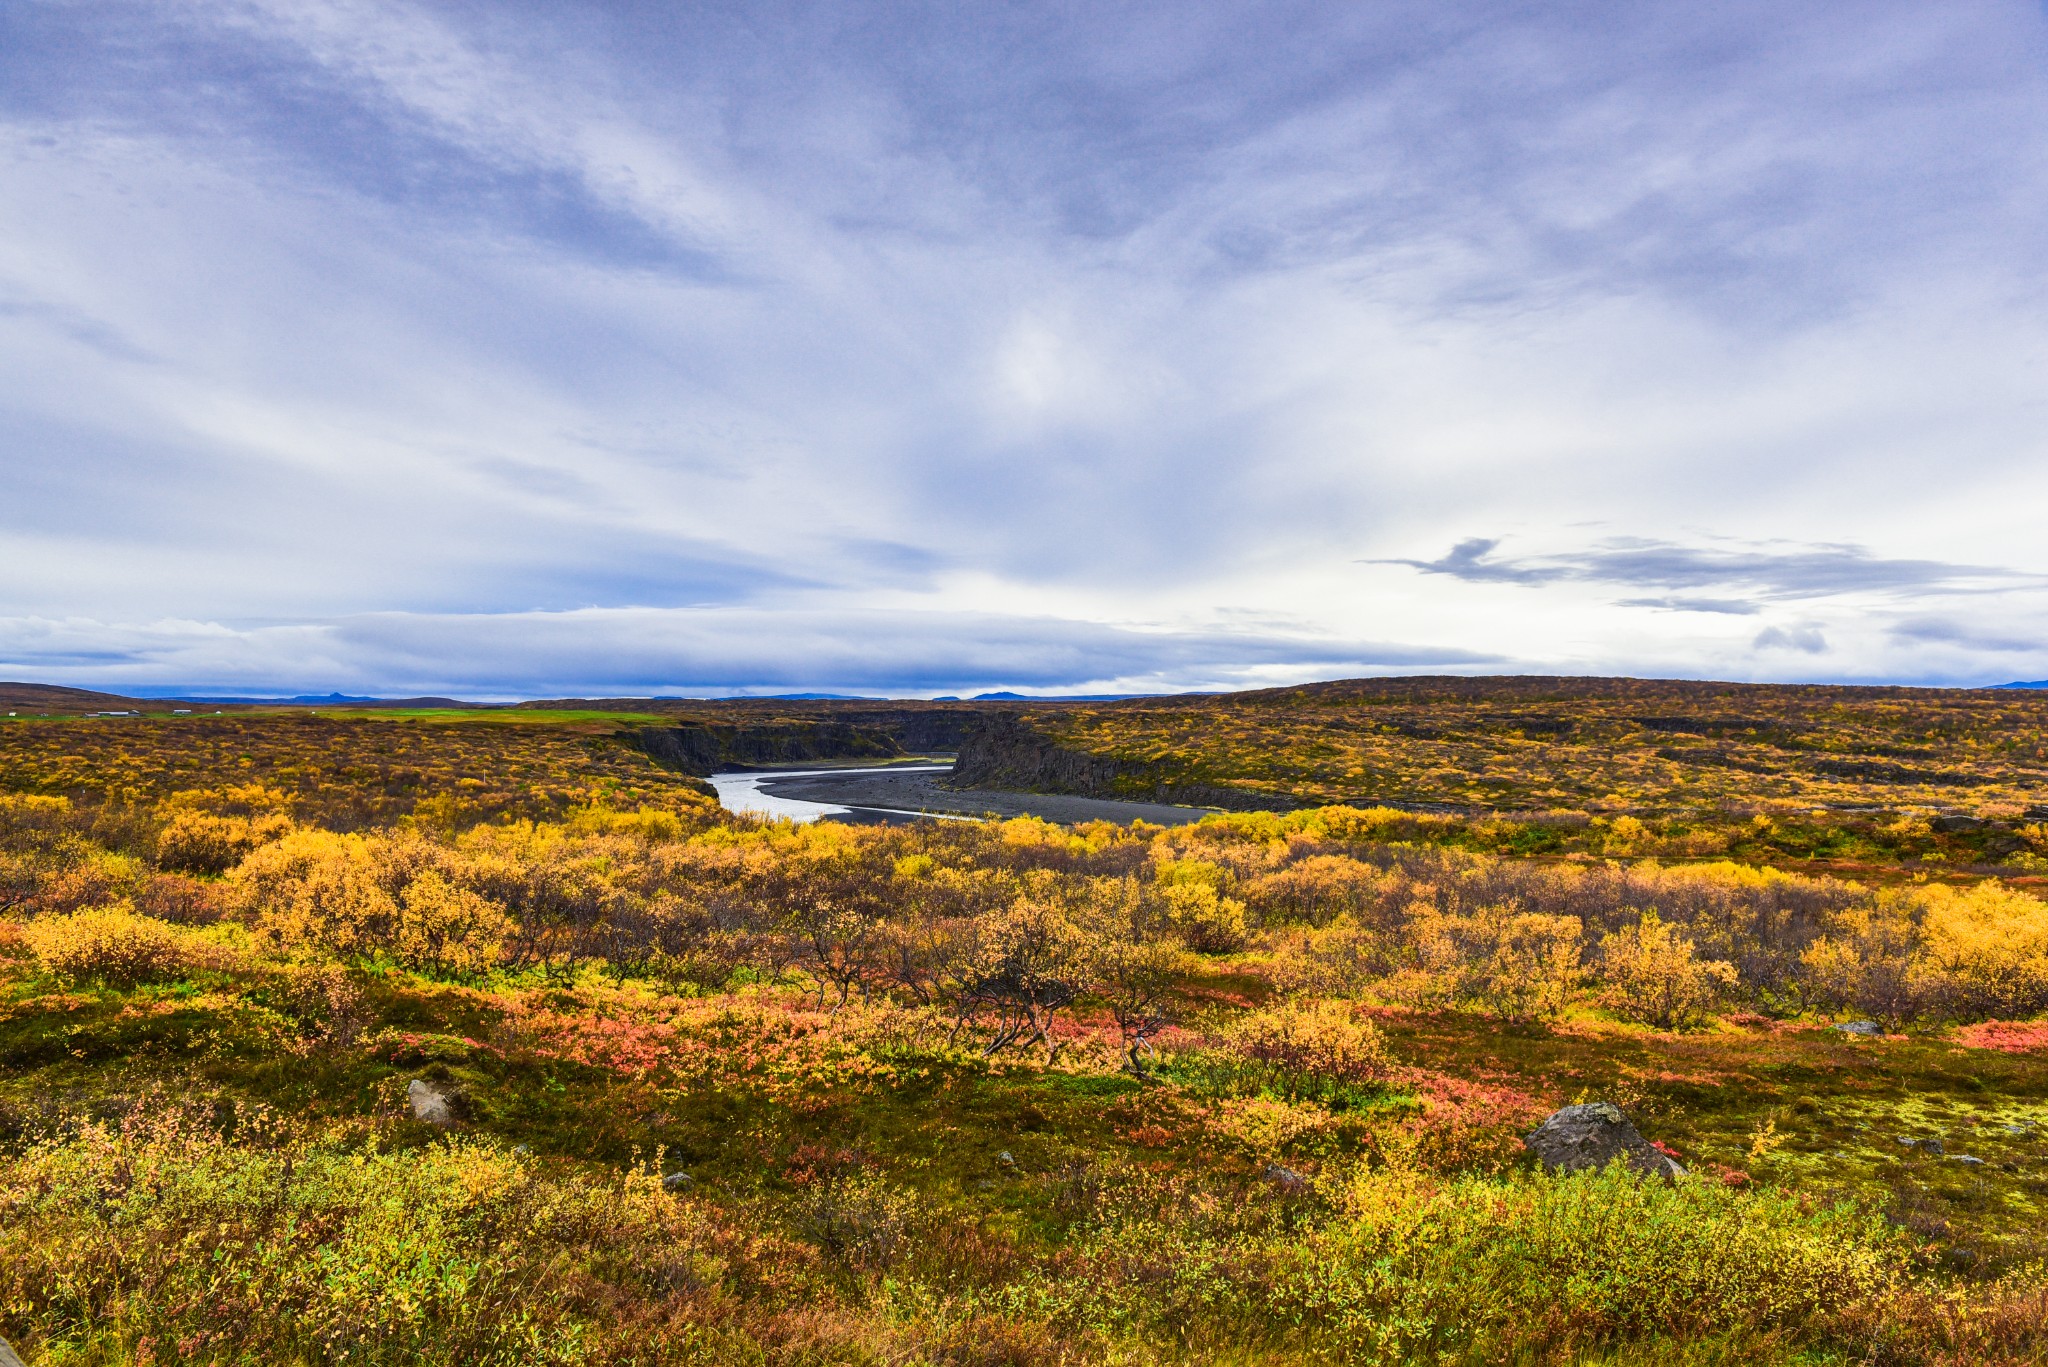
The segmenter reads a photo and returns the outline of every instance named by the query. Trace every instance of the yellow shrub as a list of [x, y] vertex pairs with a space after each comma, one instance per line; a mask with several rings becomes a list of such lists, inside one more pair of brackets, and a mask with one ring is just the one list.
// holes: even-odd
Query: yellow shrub
[[371, 953], [387, 945], [397, 905], [378, 880], [371, 841], [362, 836], [302, 829], [252, 853], [230, 873], [230, 881], [252, 915], [253, 926], [259, 937], [287, 954], [301, 955], [320, 950], [346, 956]]
[[1912, 900], [1902, 893], [1885, 893], [1866, 906], [1845, 908], [1830, 918], [1829, 933], [1807, 948], [1800, 958], [1810, 991], [1822, 1002], [1868, 1014], [1892, 1029], [1926, 1009], [1929, 994], [1920, 954], [1920, 931], [1914, 921]]
[[429, 971], [476, 973], [495, 964], [515, 926], [503, 907], [468, 884], [501, 871], [492, 857], [471, 857], [414, 836], [389, 840], [300, 829], [253, 853], [231, 872], [230, 881], [250, 912], [257, 935], [282, 953], [302, 956], [319, 953], [350, 957], [387, 953], [403, 964]]
[[1369, 842], [1385, 839], [1392, 830], [1414, 820], [1413, 814], [1382, 806], [1366, 809], [1340, 805], [1325, 807], [1314, 813], [1318, 823], [1331, 839], [1349, 842]]
[[1204, 953], [1228, 953], [1242, 948], [1248, 936], [1244, 902], [1221, 896], [1212, 885], [1204, 883], [1180, 883], [1164, 887], [1160, 892], [1165, 921], [1190, 949]]
[[1370, 1020], [1359, 1018], [1345, 1002], [1322, 999], [1311, 1001], [1292, 1001], [1250, 1013], [1235, 1020], [1225, 1033], [1226, 1048], [1241, 1058], [1323, 1078], [1358, 1083], [1381, 1081], [1388, 1077], [1395, 1065], [1381, 1033]]
[[1332, 1114], [1322, 1106], [1262, 1096], [1226, 1099], [1216, 1104], [1204, 1127], [1261, 1159], [1270, 1160], [1282, 1157], [1289, 1147], [1325, 1137], [1337, 1127]]
[[1918, 891], [1924, 949], [1920, 968], [1932, 990], [1952, 1012], [1965, 1016], [2027, 1018], [2048, 1010], [2048, 903], [1992, 880], [1964, 891], [1937, 886]]
[[1426, 902], [1411, 905], [1408, 932], [1415, 946], [1421, 978], [1401, 984], [1401, 994], [1419, 1002], [1433, 993], [1470, 1002], [1506, 1020], [1551, 1019], [1562, 1013], [1582, 975], [1580, 963], [1583, 928], [1579, 917], [1523, 912], [1514, 902], [1483, 906], [1466, 915], [1445, 915]]
[[1626, 853], [1635, 850], [1651, 838], [1648, 828], [1640, 819], [1627, 814], [1613, 819], [1604, 843], [1609, 852]]
[[199, 874], [223, 874], [256, 849], [280, 838], [294, 828], [289, 817], [277, 812], [255, 817], [218, 816], [199, 811], [183, 811], [158, 835], [156, 860], [162, 869]]
[[1601, 975], [1604, 985], [1603, 998], [1610, 1007], [1628, 1019], [1666, 1029], [1696, 1024], [1712, 1011], [1736, 982], [1736, 970], [1724, 961], [1698, 959], [1693, 942], [1651, 910], [1644, 912], [1637, 924], [1606, 935], [1601, 942]]
[[153, 918], [136, 915], [127, 904], [117, 903], [62, 915], [43, 916], [22, 926], [22, 938], [48, 971], [69, 981], [100, 981], [118, 986], [178, 976], [193, 960], [177, 928]]
[[1517, 912], [1492, 923], [1491, 952], [1486, 961], [1480, 998], [1489, 1011], [1506, 1019], [1527, 1020], [1553, 1019], [1562, 1013], [1581, 977], [1580, 959], [1583, 930], [1579, 917]]
[[141, 891], [148, 878], [147, 868], [140, 861], [130, 856], [95, 849], [84, 853], [76, 862], [50, 876], [29, 880], [39, 884], [28, 903], [43, 913], [69, 912], [131, 899]]
[[443, 972], [472, 973], [489, 969], [499, 961], [505, 939], [513, 933], [514, 924], [501, 907], [476, 893], [451, 884], [438, 873], [428, 869], [406, 885], [399, 900], [391, 948], [395, 959], [414, 966]]
[[1280, 870], [1253, 879], [1244, 886], [1245, 901], [1258, 911], [1262, 922], [1305, 921], [1316, 926], [1327, 925], [1341, 915], [1359, 915], [1373, 904], [1384, 876], [1371, 865], [1344, 856], [1315, 855]]

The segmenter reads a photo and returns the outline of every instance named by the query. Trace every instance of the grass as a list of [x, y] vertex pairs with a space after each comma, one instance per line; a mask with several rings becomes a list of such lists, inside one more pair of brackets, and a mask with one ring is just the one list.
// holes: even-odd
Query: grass
[[[0, 1134], [15, 1155], [37, 1134], [72, 1135], [32, 1164], [87, 1164], [92, 1146], [159, 1142], [150, 1126], [185, 1125], [184, 1156], [236, 1191], [285, 1160], [359, 1185], [320, 1200], [444, 1202], [481, 1167], [542, 1205], [562, 1183], [668, 1243], [685, 1215], [707, 1247], [746, 1351], [773, 1361], [868, 1361], [845, 1343], [818, 1358], [762, 1348], [767, 1322], [799, 1303], [836, 1306], [854, 1343], [907, 1316], [900, 1344], [1003, 1305], [1002, 1333], [1106, 1361], [1261, 1360], [1512, 1361], [1516, 1334], [1550, 1346], [1523, 1361], [1627, 1361], [1650, 1340], [1699, 1362], [1724, 1349], [1756, 1361], [1850, 1361], [1818, 1326], [1841, 1305], [1869, 1303], [1856, 1278], [1909, 1282], [1921, 1264], [1983, 1278], [2038, 1260], [2048, 1147], [2000, 1127], [2043, 1117], [2048, 1061], [1929, 1038], [1857, 1042], [1823, 1029], [1731, 1025], [1679, 1036], [1583, 1017], [1552, 1028], [1502, 1026], [1470, 1014], [1380, 1012], [1376, 1021], [1407, 1068], [1399, 1084], [1344, 1100], [1184, 1080], [1169, 1067], [1156, 1082], [866, 1042], [823, 1068], [806, 1059], [745, 1060], [742, 1040], [696, 1071], [577, 1063], [516, 1025], [536, 1005], [602, 1027], [621, 993], [660, 994], [599, 972], [574, 985], [514, 980], [463, 986], [389, 969], [356, 968], [349, 1031], [321, 1022], [288, 970], [257, 965], [124, 989], [64, 986], [17, 958], [6, 968], [0, 1031]], [[1512, 1141], [1531, 1115], [1586, 1094], [1619, 1099], [1702, 1176], [1669, 1202], [1627, 1180], [1557, 1189], [1530, 1176]], [[308, 1323], [345, 1323], [361, 1352], [265, 1339], [266, 1360], [453, 1361], [511, 1351], [506, 1322], [427, 1299], [365, 1340], [359, 1305], [307, 1304]], [[129, 1362], [179, 1302], [168, 1288], [117, 1316], [10, 1312], [11, 1328], [56, 1361]], [[1716, 1250], [1725, 1221], [1753, 1242], [1811, 1219], [1819, 1245], [1856, 1263], [1798, 1263], [1799, 1304], [1779, 1322], [1743, 1309], [1744, 1270]], [[898, 1217], [953, 1241], [951, 1271], [897, 1250], [870, 1267], [850, 1245]], [[1337, 1125], [1249, 1133], [1229, 1096], [1250, 1091], [1300, 1105], [1336, 1100]], [[463, 1094], [465, 1117], [454, 1140], [406, 1116], [399, 1098], [415, 1076]], [[395, 1213], [317, 1245], [374, 1263], [420, 1233]], [[489, 1259], [443, 1248], [479, 1305], [536, 1293], [529, 1266], [478, 1281]], [[723, 1242], [746, 1228], [784, 1231], [746, 1276], [797, 1278], [811, 1289], [745, 1290]], [[1664, 1309], [1572, 1282], [1563, 1265], [1595, 1267], [1683, 1299]], [[786, 992], [750, 988], [737, 999], [694, 999], [700, 1024], [722, 1006], [816, 1021]], [[1989, 1161], [1978, 1169], [1900, 1149], [1892, 1134], [1939, 1135]], [[299, 1149], [264, 1142], [237, 1117], [287, 1117]], [[1642, 1269], [1617, 1273], [1602, 1228], [1626, 1229]], [[1265, 1175], [1274, 1162], [1317, 1178], [1314, 1191], [1292, 1197]], [[681, 1201], [633, 1176], [681, 1170], [693, 1180]], [[1021, 1347], [1011, 1359], [934, 1355], [905, 1361], [1065, 1361]], [[1401, 1134], [1437, 1135], [1445, 1151], [1395, 1150]], [[1077, 1286], [1074, 1261], [1118, 1271]], [[1130, 1277], [1138, 1264], [1172, 1270], [1167, 1284]], [[184, 1197], [220, 1218], [218, 1193]], [[598, 1258], [587, 1242], [546, 1255]]]

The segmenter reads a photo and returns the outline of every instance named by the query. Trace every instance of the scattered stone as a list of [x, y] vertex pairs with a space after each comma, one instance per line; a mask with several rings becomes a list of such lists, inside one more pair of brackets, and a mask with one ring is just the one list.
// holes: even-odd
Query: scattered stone
[[1983, 1166], [1987, 1161], [1979, 1157], [1968, 1155], [1955, 1155], [1949, 1160], [1967, 1166]]
[[1263, 1171], [1264, 1177], [1286, 1193], [1293, 1194], [1305, 1190], [1308, 1184], [1304, 1176], [1278, 1164], [1268, 1164]]
[[416, 1078], [408, 1084], [407, 1094], [415, 1118], [424, 1122], [445, 1127], [454, 1124], [457, 1118], [454, 1102], [450, 1097], [425, 1080]]
[[1016, 1161], [1013, 1156], [1008, 1150], [999, 1152], [997, 1156], [996, 1161], [1003, 1166], [1014, 1166]]
[[1674, 1179], [1684, 1175], [1686, 1169], [1642, 1137], [1618, 1107], [1603, 1101], [1567, 1106], [1551, 1114], [1522, 1141], [1549, 1170], [1567, 1172], [1602, 1168], [1618, 1157], [1640, 1174]]
[[1858, 1020], [1836, 1024], [1832, 1028], [1836, 1031], [1854, 1036], [1873, 1037], [1881, 1036], [1885, 1033], [1878, 1023], [1866, 1020]]
[[1945, 1152], [1943, 1142], [1939, 1139], [1932, 1138], [1921, 1141], [1920, 1147], [1925, 1151], [1936, 1156], [1943, 1156]]
[[1940, 833], [1959, 833], [1979, 831], [1990, 823], [1981, 818], [1959, 815], [1947, 815], [1934, 817], [1930, 822], [1931, 829]]
[[532, 1156], [532, 1150], [529, 1146], [522, 1144], [513, 1146], [511, 1152], [516, 1157], [524, 1158]]
[[997, 1185], [994, 1181], [987, 1179], [980, 1179], [976, 1184], [977, 1189], [983, 1191], [991, 1191], [995, 1190]]
[[1899, 1144], [1905, 1147], [1912, 1148], [1917, 1146], [1919, 1142], [1916, 1138], [1904, 1135], [1900, 1135], [1895, 1137]]
[[684, 1171], [680, 1171], [663, 1177], [662, 1185], [665, 1190], [673, 1192], [687, 1190], [695, 1185], [695, 1180], [692, 1174]]
[[2025, 1123], [2008, 1123], [2003, 1127], [2006, 1133], [2018, 1137], [2023, 1137], [2031, 1133], [2034, 1127], [2032, 1122]]
[[0, 1367], [24, 1367], [22, 1360], [4, 1339], [0, 1339]]

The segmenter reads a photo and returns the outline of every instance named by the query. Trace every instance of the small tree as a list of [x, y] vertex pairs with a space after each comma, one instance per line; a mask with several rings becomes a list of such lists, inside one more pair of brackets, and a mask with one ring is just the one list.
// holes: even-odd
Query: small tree
[[1493, 918], [1489, 926], [1490, 952], [1484, 964], [1479, 996], [1489, 1011], [1503, 1019], [1520, 1021], [1551, 1020], [1561, 1015], [1582, 978], [1581, 960], [1582, 924], [1579, 917], [1515, 912]]
[[1627, 1019], [1667, 1029], [1681, 1028], [1699, 1023], [1717, 1006], [1736, 982], [1736, 969], [1724, 961], [1699, 959], [1692, 941], [1652, 910], [1644, 911], [1637, 923], [1603, 936], [1600, 951], [1604, 1001]]
[[1134, 881], [1122, 880], [1106, 891], [1100, 888], [1086, 900], [1080, 914], [1090, 985], [1116, 1022], [1127, 1069], [1141, 1078], [1147, 1075], [1139, 1055], [1172, 1020], [1176, 990], [1194, 965], [1180, 937], [1151, 924]]
[[954, 1038], [971, 1025], [987, 1024], [991, 1032], [981, 1052], [988, 1057], [1012, 1047], [1042, 1046], [1048, 1063], [1057, 1057], [1060, 1046], [1051, 1033], [1058, 1012], [1071, 1005], [1080, 993], [1087, 969], [1082, 936], [1060, 907], [1027, 898], [978, 928], [979, 945], [964, 969], [957, 990]]
[[1872, 905], [1848, 909], [1835, 915], [1828, 934], [1811, 944], [1801, 955], [1801, 966], [1814, 995], [1822, 1001], [1868, 1014], [1892, 1032], [1931, 1007], [1929, 988], [1918, 962], [1922, 936], [1909, 899], [1895, 893], [1881, 894]]
[[803, 904], [790, 919], [801, 962], [816, 982], [820, 1009], [826, 1005], [828, 994], [833, 994], [833, 1013], [846, 1004], [855, 989], [860, 988], [865, 1001], [868, 983], [885, 948], [879, 922], [858, 909], [839, 906], [826, 900]]

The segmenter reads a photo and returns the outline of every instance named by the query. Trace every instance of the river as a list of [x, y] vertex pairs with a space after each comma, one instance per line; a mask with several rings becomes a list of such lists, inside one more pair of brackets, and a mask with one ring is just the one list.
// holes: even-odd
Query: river
[[951, 764], [882, 766], [842, 769], [809, 768], [780, 771], [756, 771], [715, 774], [709, 778], [726, 810], [739, 814], [790, 820], [800, 823], [828, 818], [881, 819], [929, 816], [939, 819], [975, 819], [961, 814], [914, 811], [874, 805], [811, 800], [764, 791], [764, 786], [798, 780], [827, 780], [840, 787], [884, 775], [950, 773]]
[[898, 822], [918, 819], [977, 820], [1032, 816], [1063, 824], [1102, 820], [1124, 824], [1138, 819], [1166, 826], [1199, 820], [1211, 810], [1149, 802], [988, 789], [952, 789], [937, 781], [952, 772], [953, 765], [939, 763], [733, 772], [710, 776], [722, 804], [732, 812], [802, 822], [830, 819], [858, 822]]

